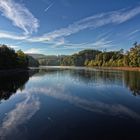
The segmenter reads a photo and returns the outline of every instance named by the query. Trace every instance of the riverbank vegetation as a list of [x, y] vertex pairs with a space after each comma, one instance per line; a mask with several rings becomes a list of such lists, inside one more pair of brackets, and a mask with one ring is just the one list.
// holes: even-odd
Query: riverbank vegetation
[[21, 69], [25, 69], [29, 67], [31, 65], [33, 66], [35, 63], [37, 67], [38, 62], [38, 60], [37, 62], [34, 58], [30, 58], [32, 57], [26, 55], [23, 51], [20, 50], [16, 51], [15, 50], [11, 48], [6, 45], [0, 45], [0, 70], [11, 69], [16, 69], [20, 68]]
[[0, 69], [6, 69], [19, 68], [36, 67], [40, 65], [49, 66], [79, 66], [98, 67], [108, 68], [110, 67], [119, 68], [123, 69], [124, 68], [130, 69], [128, 68], [136, 68], [140, 67], [140, 44], [138, 44], [137, 41], [131, 49], [130, 47], [130, 50], [126, 52], [122, 49], [118, 51], [102, 51], [89, 49], [80, 51], [80, 52], [68, 56], [64, 55], [54, 56], [56, 55], [48, 56], [40, 54], [25, 54], [20, 50], [16, 52], [12, 49], [5, 45], [1, 45], [0, 48]]
[[61, 65], [66, 66], [82, 66], [99, 67], [140, 67], [140, 44], [134, 43], [134, 45], [130, 50], [125, 53], [124, 53], [123, 49], [122, 49], [118, 51], [112, 51], [106, 52], [108, 51], [89, 50], [85, 50], [73, 55], [65, 57], [61, 60]]
[[35, 55], [35, 57], [39, 62], [40, 65], [49, 66], [79, 66], [98, 67], [120, 67], [123, 69], [124, 67], [128, 69], [129, 68], [136, 67], [140, 67], [140, 44], [134, 43], [134, 45], [130, 50], [126, 52], [122, 49], [118, 51], [102, 51], [89, 49], [81, 51], [72, 55], [67, 56], [63, 55], [55, 56], [54, 55], [50, 56]]

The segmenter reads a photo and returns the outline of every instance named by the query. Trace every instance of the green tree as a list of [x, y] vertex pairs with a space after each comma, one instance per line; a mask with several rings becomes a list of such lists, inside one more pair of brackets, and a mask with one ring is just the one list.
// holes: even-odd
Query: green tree
[[25, 55], [23, 51], [19, 50], [16, 52], [18, 61], [18, 66], [23, 68], [28, 67], [28, 59], [27, 55]]
[[23, 68], [27, 68], [28, 66], [28, 60], [27, 55], [24, 54], [21, 50], [16, 52], [15, 51], [15, 50], [5, 45], [0, 45], [0, 69], [8, 69]]

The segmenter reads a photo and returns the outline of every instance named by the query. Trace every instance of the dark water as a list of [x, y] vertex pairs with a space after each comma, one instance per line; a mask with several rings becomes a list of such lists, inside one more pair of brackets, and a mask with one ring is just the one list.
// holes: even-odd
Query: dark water
[[140, 72], [116, 71], [82, 69], [76, 68], [77, 69], [47, 68], [42, 68], [37, 70], [33, 70], [26, 72], [21, 72], [14, 74], [9, 74], [5, 77], [2, 73], [0, 76], [0, 140], [140, 140]]

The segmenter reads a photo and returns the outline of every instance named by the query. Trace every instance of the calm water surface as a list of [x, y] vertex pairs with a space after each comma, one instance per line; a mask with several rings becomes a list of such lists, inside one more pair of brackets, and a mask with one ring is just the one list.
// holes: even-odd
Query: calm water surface
[[127, 140], [140, 140], [140, 72], [117, 71], [77, 68], [42, 67], [42, 68], [25, 72], [21, 72], [14, 74], [9, 74], [6, 76], [0, 73], [0, 140]]

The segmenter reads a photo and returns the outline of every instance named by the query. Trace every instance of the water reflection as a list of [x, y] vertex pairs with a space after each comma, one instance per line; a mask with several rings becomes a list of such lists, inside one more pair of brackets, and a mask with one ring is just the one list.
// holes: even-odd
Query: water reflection
[[111, 85], [113, 84], [117, 86], [118, 85], [125, 85], [132, 91], [131, 93], [136, 96], [139, 95], [140, 95], [140, 72], [122, 71], [110, 71], [112, 72], [105, 71], [85, 70], [79, 70], [61, 69], [57, 68], [55, 69], [45, 69], [26, 71], [22, 72], [5, 76], [0, 75], [0, 100], [5, 99], [5, 100], [9, 98], [12, 94], [16, 93], [17, 90], [24, 90], [25, 85], [29, 79], [29, 77], [33, 76], [36, 72], [36, 77], [52, 74], [57, 73], [61, 74], [62, 76], [68, 73], [73, 77], [75, 82], [83, 82], [86, 84], [93, 86], [98, 83], [98, 84], [103, 85]]
[[105, 85], [105, 84], [110, 85], [110, 84], [113, 85], [111, 84], [117, 85], [121, 85], [125, 84], [129, 89], [131, 91], [132, 95], [136, 95], [134, 96], [140, 95], [140, 72], [132, 71], [134, 72], [130, 71], [109, 71], [111, 72], [103, 70], [97, 71], [82, 70], [80, 71], [71, 71], [71, 73], [73, 76], [74, 77], [78, 77], [79, 82], [80, 81], [84, 81], [86, 83], [99, 83]]
[[[40, 104], [38, 97], [33, 96], [32, 94], [25, 94], [23, 100], [15, 105], [15, 107], [7, 113], [6, 113], [1, 125], [0, 126], [0, 140], [15, 140], [21, 139], [25, 140], [26, 138], [26, 126], [22, 127], [20, 126], [22, 125], [27, 121], [39, 110]], [[8, 100], [10, 97], [11, 96], [19, 91], [20, 92], [24, 91], [26, 83], [28, 82], [29, 78], [33, 76], [34, 74], [38, 72], [38, 70], [30, 70], [28, 71], [23, 71], [11, 74], [1, 75], [0, 76], [0, 100]], [[12, 137], [14, 134], [14, 138]]]
[[[79, 97], [83, 95], [77, 96], [72, 94], [66, 87], [64, 78], [66, 75], [66, 81], [72, 83], [73, 87], [71, 88], [75, 88], [74, 83], [75, 85], [79, 84], [84, 83], [84, 85], [88, 85], [89, 87], [93, 88], [96, 86], [99, 87], [98, 90], [99, 90], [104, 93], [102, 94], [107, 94], [106, 91], [115, 87], [116, 91], [120, 92], [120, 90], [117, 86], [122, 87], [126, 85], [129, 86], [128, 83], [130, 83], [125, 81], [131, 80], [130, 84], [133, 84], [132, 80], [133, 81], [138, 82], [139, 76], [139, 72], [116, 71], [110, 71], [94, 70], [90, 71], [85, 69], [86, 70], [80, 69], [82, 70], [65, 69], [61, 69], [55, 68], [57, 69], [40, 69], [39, 73], [34, 77], [41, 77], [40, 78], [39, 82], [43, 81], [43, 83], [44, 83], [43, 79], [47, 81], [51, 81], [53, 79], [57, 80], [57, 77], [63, 81], [64, 82], [60, 83], [62, 81], [54, 81], [53, 80], [54, 84], [42, 84], [41, 86], [35, 87], [32, 88], [24, 91], [24, 92], [32, 94], [38, 93], [46, 95], [50, 97], [56, 98], [56, 99], [68, 102], [72, 104], [85, 110], [98, 113], [105, 114], [112, 116], [126, 116], [135, 119], [140, 119], [140, 115], [131, 109], [126, 105], [123, 105], [123, 103], [116, 103], [114, 100], [114, 103], [109, 103], [105, 102], [101, 99], [88, 99], [81, 97]], [[137, 88], [135, 91], [139, 92], [139, 84], [136, 84], [138, 85], [133, 87]], [[93, 92], [98, 93], [97, 88], [93, 90]], [[132, 73], [132, 79], [127, 77], [131, 75]], [[103, 87], [105, 86], [102, 91], [100, 87]], [[51, 74], [53, 76], [51, 80], [50, 77]], [[104, 98], [107, 98], [107, 95], [105, 95]], [[138, 75], [134, 77], [133, 74]], [[75, 91], [79, 92], [76, 88]], [[134, 89], [135, 88], [132, 89], [130, 90], [134, 90]], [[63, 77], [62, 79], [60, 78]]]
[[20, 139], [21, 140], [25, 140], [26, 138], [27, 133], [26, 129], [26, 125], [22, 126], [24, 124], [34, 116], [34, 114], [38, 111], [40, 107], [40, 103], [37, 97], [35, 97], [32, 95], [26, 95], [25, 99], [21, 102], [17, 104], [15, 108], [9, 112], [3, 120], [1, 125], [0, 126], [0, 139], [3, 140], [16, 140]]
[[135, 71], [118, 71], [112, 70], [114, 71], [104, 70], [97, 70], [79, 69], [65, 69], [55, 68], [50, 68], [48, 69], [40, 69], [38, 76], [42, 76], [47, 74], [51, 74], [59, 72], [61, 72], [61, 74], [62, 76], [68, 73], [74, 78], [74, 81], [79, 82], [84, 82], [86, 84], [91, 84], [92, 86], [98, 83], [98, 84], [103, 85], [113, 85], [111, 84], [118, 86], [120, 85], [121, 86], [123, 85], [127, 87], [131, 91], [132, 95], [136, 95], [134, 96], [140, 95], [140, 72]]
[[0, 100], [4, 100], [2, 99], [6, 100], [10, 98], [9, 97], [13, 94], [17, 92], [17, 90], [22, 90], [20, 91], [24, 90], [25, 86], [25, 85], [29, 79], [29, 77], [33, 75], [37, 72], [39, 71], [37, 70], [34, 70], [30, 71], [25, 71], [19, 72], [12, 74], [7, 74], [3, 76], [4, 75], [0, 74]]
[[[0, 105], [0, 110], [4, 110], [6, 114], [0, 117], [0, 140], [26, 140], [28, 139], [33, 140], [41, 136], [45, 139], [54, 139], [54, 140], [61, 139], [58, 134], [61, 131], [61, 127], [63, 127], [61, 135], [64, 135], [64, 130], [68, 133], [69, 130], [72, 131], [69, 127], [71, 124], [78, 132], [77, 126], [84, 124], [84, 133], [88, 133], [88, 132], [93, 131], [101, 134], [95, 126], [98, 119], [101, 126], [102, 134], [108, 127], [109, 131], [109, 135], [114, 129], [116, 135], [120, 129], [123, 132], [123, 123], [129, 124], [130, 121], [136, 129], [136, 125], [140, 123], [139, 97], [137, 101], [135, 96], [130, 96], [130, 92], [133, 95], [140, 95], [140, 72], [112, 71], [98, 70], [76, 69], [69, 69], [51, 68], [49, 69], [42, 69], [27, 71], [20, 73], [12, 74], [8, 76], [0, 76], [0, 98], [7, 100], [3, 106], [3, 101]], [[7, 106], [11, 104], [8, 101], [14, 102], [12, 99], [16, 99], [22, 95], [22, 100], [17, 101], [16, 100], [13, 107], [8, 110]], [[115, 128], [114, 123], [119, 124], [121, 121], [119, 129]], [[9, 98], [13, 93], [17, 93], [13, 98]], [[58, 133], [54, 133], [55, 128], [53, 127], [57, 127]], [[79, 129], [80, 135], [84, 134], [80, 130]], [[134, 128], [131, 133], [135, 133], [135, 129]], [[124, 129], [129, 130], [126, 126]], [[43, 128], [40, 130], [37, 128]], [[56, 139], [54, 136], [58, 136]], [[87, 131], [85, 132], [85, 127]], [[128, 135], [128, 131], [126, 134]], [[67, 135], [65, 139], [68, 137]], [[82, 138], [86, 139], [85, 137]]]
[[27, 93], [33, 94], [38, 93], [46, 95], [50, 97], [56, 98], [56, 99], [60, 100], [65, 101], [76, 106], [85, 110], [97, 113], [104, 114], [112, 116], [129, 117], [133, 119], [140, 119], [140, 115], [138, 114], [134, 111], [128, 107], [122, 104], [118, 104], [114, 103], [110, 104], [111, 103], [105, 103], [101, 101], [95, 100], [88, 100], [77, 96], [71, 95], [70, 94], [65, 88], [64, 86], [57, 85], [54, 87], [49, 86], [48, 88], [44, 87], [40, 88], [35, 88], [35, 87], [29, 90], [25, 91]]
[[104, 85], [106, 84], [109, 85], [111, 84], [122, 85], [123, 83], [122, 79], [123, 77], [122, 73], [119, 71], [114, 71], [110, 72], [106, 71], [100, 71], [102, 70], [96, 71], [82, 70], [78, 71], [79, 70], [75, 71], [71, 71], [71, 75], [74, 77], [78, 77], [79, 82], [80, 81], [84, 81], [86, 83], [95, 83], [93, 84], [98, 83]]
[[126, 71], [128, 72], [124, 72], [124, 82], [129, 89], [131, 90], [133, 95], [135, 96], [140, 95], [140, 72], [134, 72]]

